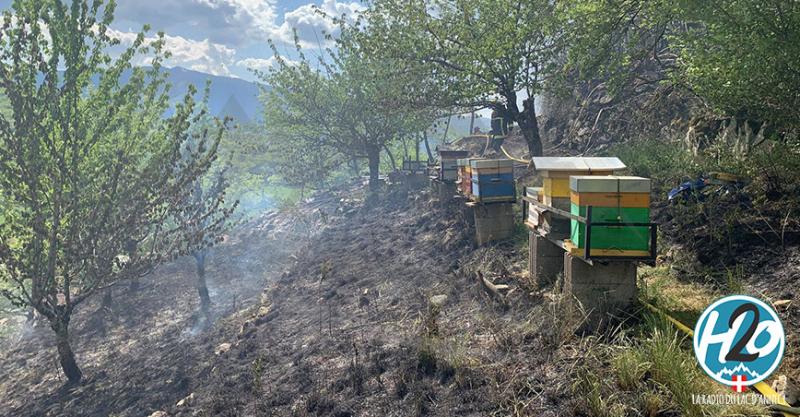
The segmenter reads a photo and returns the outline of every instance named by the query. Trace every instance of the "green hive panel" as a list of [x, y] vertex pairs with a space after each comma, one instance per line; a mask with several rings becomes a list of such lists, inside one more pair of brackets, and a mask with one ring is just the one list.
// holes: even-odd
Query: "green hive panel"
[[[649, 227], [635, 227], [613, 226], [604, 227], [594, 226], [592, 230], [592, 249], [645, 250], [649, 250], [650, 231]], [[605, 223], [623, 222], [628, 223], [650, 223], [650, 208], [644, 208], [592, 207], [592, 222]], [[575, 220], [571, 220], [571, 241], [579, 248], [585, 248], [585, 225]], [[571, 213], [582, 217], [586, 217], [586, 207], [571, 204]]]

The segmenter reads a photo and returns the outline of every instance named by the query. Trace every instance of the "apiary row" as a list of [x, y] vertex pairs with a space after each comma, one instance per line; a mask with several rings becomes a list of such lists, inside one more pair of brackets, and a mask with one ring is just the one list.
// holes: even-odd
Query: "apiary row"
[[650, 222], [650, 180], [645, 178], [615, 175], [626, 166], [616, 158], [534, 158], [534, 164], [543, 181], [543, 187], [530, 187], [525, 190], [527, 198], [544, 205], [527, 204], [527, 226], [550, 239], [563, 242], [563, 246], [572, 254], [585, 257], [588, 242], [592, 257], [616, 258], [645, 258], [651, 256], [654, 244]]

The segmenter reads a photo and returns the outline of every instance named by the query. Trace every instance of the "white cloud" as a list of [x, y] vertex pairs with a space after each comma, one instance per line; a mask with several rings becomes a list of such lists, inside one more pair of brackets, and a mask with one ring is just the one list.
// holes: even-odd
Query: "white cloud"
[[[329, 17], [325, 17], [316, 12], [317, 7], [327, 15], [337, 17], [348, 16], [352, 18], [365, 7], [357, 1], [318, 0], [301, 6], [286, 13], [282, 22], [278, 24], [280, 17], [276, 10], [277, 0], [127, 0], [118, 2], [116, 13], [118, 27], [137, 27], [144, 23], [149, 23], [154, 31], [165, 31], [166, 47], [173, 55], [164, 65], [179, 66], [216, 75], [228, 75], [245, 68], [266, 69], [275, 64], [275, 58], [237, 56], [237, 50], [252, 50], [252, 46], [263, 45], [266, 53], [266, 40], [270, 38], [281, 44], [293, 44], [293, 29], [297, 30], [303, 48], [329, 47], [331, 42], [325, 40], [325, 34], [337, 36], [340, 28]], [[132, 43], [136, 36], [135, 29], [114, 31], [116, 36], [126, 45]], [[146, 64], [149, 60], [143, 57], [137, 64]]]
[[236, 65], [243, 68], [257, 70], [262, 71], [266, 71], [272, 67], [276, 62], [276, 57], [271, 57], [266, 59], [260, 58], [248, 58], [237, 61]]
[[[207, 39], [201, 41], [189, 39], [179, 36], [165, 35], [165, 49], [171, 53], [171, 57], [165, 61], [165, 66], [179, 66], [214, 75], [231, 76], [230, 67], [235, 61], [236, 50], [221, 44], [211, 42]], [[125, 32], [109, 29], [109, 35], [118, 38], [123, 45], [130, 45], [135, 39], [137, 35], [131, 32]], [[139, 64], [148, 64], [152, 61], [152, 57], [139, 57]], [[156, 37], [149, 37], [146, 41], [154, 41]]]
[[[273, 67], [277, 62], [277, 58], [273, 56], [266, 59], [260, 58], [247, 58], [237, 61], [236, 64], [237, 66], [251, 70], [266, 71]], [[289, 65], [294, 65], [298, 62], [284, 57], [284, 61]]]
[[[334, 0], [324, 0], [322, 5], [307, 4], [285, 14], [283, 23], [272, 31], [273, 40], [290, 43], [294, 42], [293, 30], [296, 30], [302, 47], [306, 48], [322, 46], [329, 46], [330, 42], [325, 39], [326, 35], [338, 36], [339, 26], [332, 21], [331, 17], [339, 17], [346, 16], [352, 18], [364, 8], [361, 4], [353, 2], [349, 3], [341, 3]], [[324, 16], [318, 12], [316, 8], [328, 15]]]
[[154, 30], [174, 33], [173, 29], [179, 27], [181, 30], [198, 33], [212, 42], [237, 47], [256, 41], [264, 42], [276, 24], [275, 0], [135, 0], [119, 1], [116, 12], [117, 17], [129, 22], [146, 23], [150, 24]]

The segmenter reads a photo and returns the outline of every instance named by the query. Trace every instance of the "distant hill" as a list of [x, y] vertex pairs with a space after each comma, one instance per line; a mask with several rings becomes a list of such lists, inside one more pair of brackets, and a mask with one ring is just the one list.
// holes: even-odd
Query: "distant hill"
[[169, 73], [168, 81], [173, 85], [170, 95], [171, 101], [176, 103], [181, 100], [187, 89], [189, 84], [195, 84], [201, 95], [207, 79], [211, 81], [211, 85], [209, 101], [209, 109], [212, 115], [221, 117], [228, 116], [235, 118], [237, 123], [246, 124], [260, 119], [262, 106], [259, 100], [260, 91], [257, 84], [236, 78], [216, 76], [179, 67], [163, 69]]
[[239, 102], [235, 95], [231, 95], [224, 106], [216, 115], [221, 118], [230, 117], [237, 123], [242, 124], [249, 124], [252, 122], [252, 118], [248, 115], [246, 111]]

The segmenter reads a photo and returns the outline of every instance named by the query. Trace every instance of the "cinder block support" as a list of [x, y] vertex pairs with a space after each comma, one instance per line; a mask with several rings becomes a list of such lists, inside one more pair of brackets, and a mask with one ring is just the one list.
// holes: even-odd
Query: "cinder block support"
[[428, 176], [423, 173], [415, 172], [406, 176], [407, 186], [410, 191], [415, 191], [423, 188], [427, 185], [430, 180]]
[[439, 199], [441, 203], [445, 205], [449, 203], [456, 195], [457, 186], [454, 182], [444, 181], [439, 181]]
[[548, 239], [531, 230], [529, 233], [529, 265], [530, 275], [540, 288], [552, 284], [556, 281], [558, 274], [563, 273], [564, 267], [564, 251]]
[[564, 253], [564, 295], [578, 302], [583, 311], [589, 315], [588, 323], [592, 326], [603, 320], [607, 313], [626, 308], [634, 303], [637, 292], [636, 282], [637, 266], [635, 262], [625, 261], [594, 262], [591, 266], [580, 258]]
[[[474, 208], [477, 203], [472, 203], [465, 201], [461, 206], [461, 215], [463, 221], [466, 225], [468, 229], [473, 229], [475, 225], [475, 219]], [[463, 199], [466, 200], [466, 198]]]
[[479, 246], [492, 241], [504, 240], [512, 237], [514, 230], [514, 226], [513, 203], [495, 203], [493, 204], [478, 204], [474, 206], [474, 218], [476, 234], [476, 242]]

